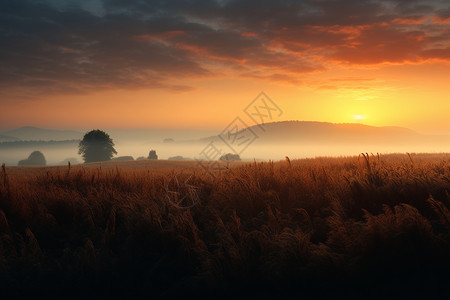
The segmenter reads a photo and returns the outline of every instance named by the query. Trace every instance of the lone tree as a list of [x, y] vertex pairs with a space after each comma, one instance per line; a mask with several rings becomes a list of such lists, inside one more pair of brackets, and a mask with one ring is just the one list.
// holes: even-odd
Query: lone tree
[[158, 159], [158, 155], [157, 155], [155, 150], [150, 150], [148, 157], [148, 159]]
[[90, 162], [105, 161], [111, 160], [114, 154], [118, 152], [114, 149], [114, 145], [113, 141], [108, 134], [103, 131], [96, 129], [98, 130], [93, 130], [85, 134], [82, 140], [80, 141], [78, 154], [80, 154], [83, 158], [86, 163]]
[[38, 151], [33, 151], [29, 156], [27, 159], [21, 160], [18, 163], [19, 166], [28, 165], [46, 165], [46, 160], [42, 152]]

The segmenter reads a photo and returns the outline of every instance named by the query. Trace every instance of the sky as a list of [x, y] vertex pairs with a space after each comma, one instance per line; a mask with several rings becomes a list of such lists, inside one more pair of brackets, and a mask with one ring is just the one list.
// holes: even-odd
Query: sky
[[426, 133], [450, 133], [449, 102], [450, 62], [450, 1], [387, 0], [383, 1], [355, 0], [307, 0], [301, 1], [235, 0], [177, 0], [155, 1], [131, 0], [40, 0], [1, 0], [0, 5], [0, 128], [10, 128], [29, 125], [50, 128], [148, 128], [221, 129], [243, 113], [243, 109], [263, 90], [283, 112], [277, 120], [297, 120], [348, 123], [354, 122], [377, 126], [402, 126]]

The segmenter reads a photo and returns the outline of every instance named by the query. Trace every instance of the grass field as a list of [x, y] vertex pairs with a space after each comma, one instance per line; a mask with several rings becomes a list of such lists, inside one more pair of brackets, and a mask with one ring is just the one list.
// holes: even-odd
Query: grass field
[[214, 176], [208, 175], [192, 161], [154, 161], [114, 162], [55, 167], [6, 167], [0, 172], [0, 292], [11, 297], [92, 298], [140, 297], [166, 299], [194, 296], [198, 298], [271, 298], [278, 297], [315, 298], [346, 297], [351, 298], [436, 298], [448, 295], [450, 288], [450, 154], [394, 154], [390, 155], [362, 155], [353, 157], [308, 159], [274, 162], [234, 163]]

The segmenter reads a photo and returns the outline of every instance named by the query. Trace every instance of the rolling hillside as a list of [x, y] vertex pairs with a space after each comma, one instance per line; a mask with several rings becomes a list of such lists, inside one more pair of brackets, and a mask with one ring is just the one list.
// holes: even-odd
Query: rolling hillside
[[[332, 144], [337, 145], [341, 144], [345, 145], [358, 144], [382, 144], [386, 145], [399, 144], [409, 144], [413, 145], [429, 143], [450, 143], [450, 137], [446, 136], [441, 136], [423, 135], [407, 128], [390, 126], [384, 127], [378, 127], [359, 124], [338, 124], [323, 122], [299, 121], [285, 121], [281, 122], [277, 122], [251, 126], [248, 129], [252, 131], [258, 138], [258, 143], [271, 144], [296, 144], [327, 145]], [[219, 135], [201, 139], [201, 141], [219, 140]]]

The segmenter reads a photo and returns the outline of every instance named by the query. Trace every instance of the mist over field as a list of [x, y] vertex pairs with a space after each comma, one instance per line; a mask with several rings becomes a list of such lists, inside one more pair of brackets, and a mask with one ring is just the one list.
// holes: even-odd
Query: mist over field
[[[132, 155], [135, 159], [142, 156], [147, 157], [150, 150], [155, 148], [162, 159], [166, 159], [172, 156], [180, 155], [192, 158], [201, 151], [202, 144], [193, 143], [189, 143], [190, 140], [196, 140], [217, 133], [217, 131], [207, 130], [169, 130], [135, 129], [106, 129], [115, 143], [118, 152], [117, 156]], [[18, 136], [25, 136], [24, 142], [15, 141], [11, 142], [0, 141], [0, 162], [5, 163], [10, 166], [17, 165], [18, 161], [27, 157], [32, 151], [37, 150], [42, 151], [47, 159], [47, 163], [53, 165], [60, 164], [65, 160], [71, 158], [75, 158], [78, 163], [84, 162], [78, 152], [78, 144], [85, 132], [78, 130], [78, 135], [73, 135], [69, 136], [79, 140], [65, 140], [66, 136], [52, 135], [53, 130], [46, 130], [45, 135], [40, 132], [36, 132], [31, 138], [27, 135], [22, 134]], [[167, 138], [173, 138], [174, 140], [189, 141], [181, 143], [166, 143], [162, 142]]]
[[[241, 145], [233, 148], [232, 143], [238, 141], [230, 136], [230, 132], [215, 130], [191, 130], [173, 129], [169, 130], [147, 129], [106, 129], [113, 140], [117, 151], [116, 157], [131, 156], [135, 159], [147, 157], [150, 150], [156, 150], [159, 159], [167, 159], [181, 155], [185, 159], [199, 159], [203, 150], [212, 142], [221, 154], [236, 153], [244, 160], [253, 161], [282, 160], [287, 156], [291, 158], [311, 158], [319, 156], [350, 156], [362, 153], [379, 153], [383, 154], [412, 152], [423, 153], [438, 153], [448, 151], [450, 144], [450, 137], [445, 135], [424, 135], [405, 128], [395, 127], [376, 127], [357, 124], [336, 124], [320, 122], [309, 122], [290, 121], [265, 124], [264, 126], [252, 126], [247, 129], [252, 135]], [[83, 163], [82, 157], [78, 154], [78, 140], [64, 140], [65, 135], [61, 135], [59, 130], [39, 130], [33, 128], [35, 142], [0, 142], [0, 161], [12, 166], [35, 150], [43, 151], [49, 165], [66, 164], [68, 159], [73, 163]], [[72, 133], [69, 137], [82, 137], [84, 133], [80, 130]], [[21, 130], [17, 136], [21, 137], [26, 136], [28, 130]]]

